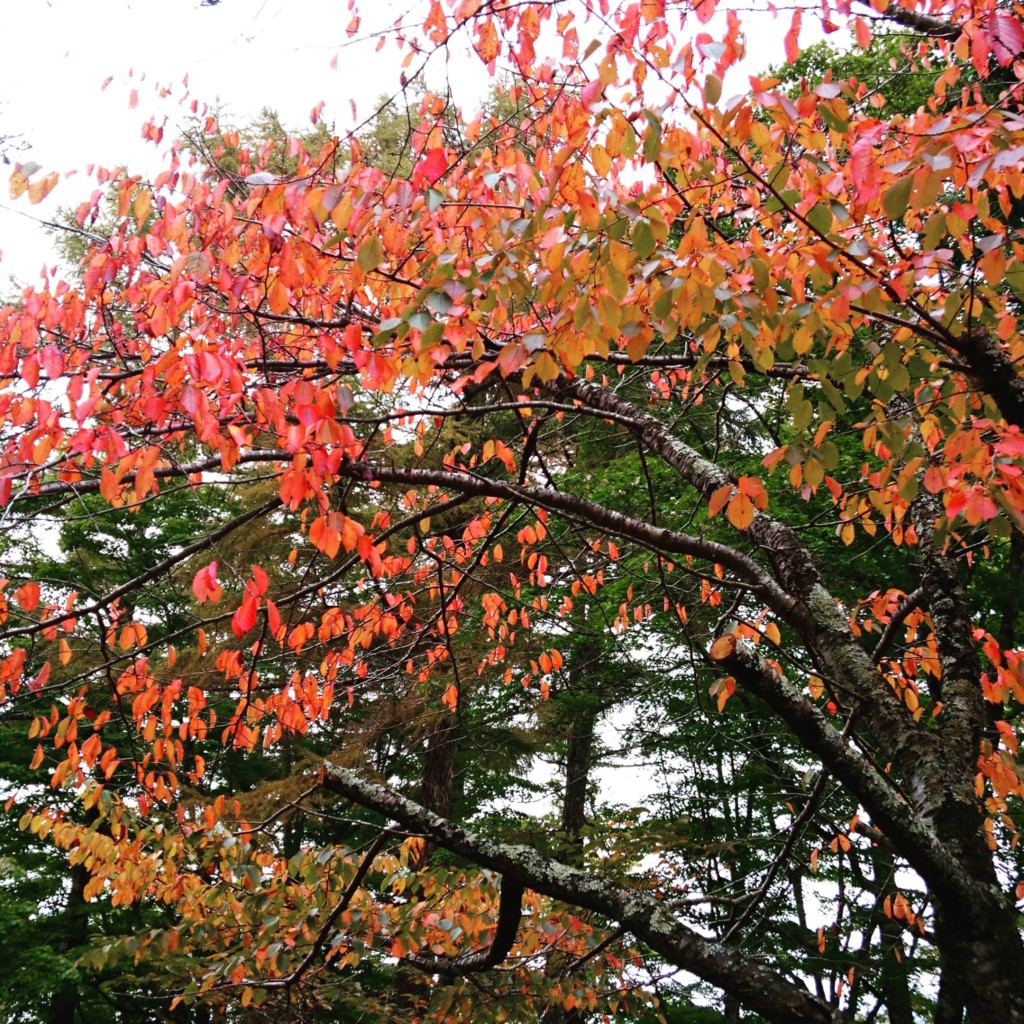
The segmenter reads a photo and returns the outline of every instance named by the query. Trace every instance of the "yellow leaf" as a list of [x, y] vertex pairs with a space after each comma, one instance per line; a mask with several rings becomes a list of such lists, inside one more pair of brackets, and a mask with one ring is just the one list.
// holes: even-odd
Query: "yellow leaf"
[[536, 375], [542, 383], [547, 383], [558, 377], [559, 373], [559, 369], [557, 364], [550, 354], [546, 352], [542, 352], [537, 358], [534, 364], [534, 368]]

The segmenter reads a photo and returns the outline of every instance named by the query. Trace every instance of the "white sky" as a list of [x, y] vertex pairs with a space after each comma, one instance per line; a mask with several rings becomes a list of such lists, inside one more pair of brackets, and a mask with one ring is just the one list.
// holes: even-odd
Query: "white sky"
[[[324, 119], [340, 133], [354, 126], [350, 102], [355, 101], [360, 121], [372, 112], [376, 97], [397, 87], [401, 56], [391, 44], [378, 53], [373, 42], [352, 43], [346, 32], [351, 16], [345, 0], [223, 0], [205, 8], [199, 0], [1, 0], [0, 36], [4, 41], [4, 58], [0, 65], [0, 135], [21, 134], [32, 148], [9, 158], [39, 163], [44, 171], [81, 172], [61, 182], [46, 202], [34, 208], [24, 199], [11, 202], [6, 185], [10, 168], [0, 167], [0, 297], [10, 293], [9, 278], [32, 283], [53, 250], [35, 221], [50, 216], [57, 205], [77, 206], [95, 187], [84, 171], [93, 162], [109, 168], [127, 163], [134, 171], [149, 173], [159, 167], [157, 148], [140, 140], [141, 125], [152, 115], [167, 114], [166, 140], [188, 116], [190, 100], [222, 105], [236, 123], [243, 123], [267, 106], [277, 110], [288, 128], [308, 126], [310, 109], [325, 100]], [[471, 107], [487, 92], [487, 78], [475, 55], [453, 54], [447, 68], [435, 57], [428, 80], [434, 87], [449, 78], [459, 102]], [[746, 71], [732, 72], [728, 86], [743, 88], [742, 74], [760, 71], [781, 59], [781, 39], [789, 24], [785, 13], [776, 23], [759, 16], [756, 29], [748, 32]], [[423, 0], [357, 0], [363, 17], [360, 33], [389, 26], [401, 12]], [[138, 89], [138, 107], [129, 109], [131, 89]], [[406, 18], [407, 27], [418, 23], [423, 15]], [[159, 97], [159, 87], [171, 88], [170, 96]], [[804, 35], [817, 37], [812, 23]]]
[[[141, 126], [151, 115], [163, 113], [168, 117], [165, 139], [188, 117], [191, 98], [210, 105], [221, 104], [236, 123], [244, 122], [266, 106], [277, 110], [288, 127], [309, 126], [310, 110], [325, 100], [324, 119], [341, 133], [354, 125], [350, 101], [355, 100], [360, 121], [370, 113], [378, 96], [397, 87], [401, 57], [392, 45], [377, 53], [373, 42], [353, 44], [345, 31], [351, 17], [344, 0], [222, 0], [215, 6], [201, 7], [201, 0], [38, 0], [24, 3], [0, 2], [0, 38], [4, 38], [4, 58], [0, 65], [0, 134], [21, 134], [32, 147], [24, 152], [8, 152], [9, 159], [39, 163], [45, 171], [83, 171], [91, 161], [110, 168], [125, 163], [145, 172], [156, 168], [159, 150], [141, 139]], [[34, 280], [51, 249], [31, 218], [50, 215], [57, 204], [77, 205], [94, 187], [84, 172], [61, 183], [46, 203], [34, 208], [25, 199], [10, 201], [6, 184], [10, 169], [0, 165], [0, 293], [6, 292], [8, 279]], [[462, 84], [460, 102], [469, 103], [486, 90], [486, 78], [477, 58], [464, 57], [449, 76]], [[365, 2], [361, 30], [390, 25], [405, 6], [393, 0]], [[430, 81], [442, 82], [446, 69], [438, 61]], [[131, 89], [138, 89], [138, 107], [129, 109]], [[160, 98], [159, 87], [170, 87], [172, 95]]]

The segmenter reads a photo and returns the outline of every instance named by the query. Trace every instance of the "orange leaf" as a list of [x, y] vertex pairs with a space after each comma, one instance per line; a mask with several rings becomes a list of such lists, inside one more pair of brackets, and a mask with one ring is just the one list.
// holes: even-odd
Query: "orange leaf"
[[787, 62], [790, 64], [795, 64], [800, 54], [799, 43], [799, 35], [801, 26], [802, 12], [801, 8], [797, 7], [794, 12], [790, 28], [786, 35], [784, 42], [784, 46]]
[[735, 635], [731, 634], [726, 634], [716, 639], [712, 644], [709, 653], [712, 660], [717, 661], [725, 660], [733, 655], [737, 646], [737, 639]]
[[25, 584], [16, 591], [14, 595], [16, 601], [24, 610], [30, 612], [35, 610], [39, 603], [40, 599], [40, 588], [38, 583], [34, 582], [30, 582]]
[[732, 494], [734, 489], [731, 484], [726, 484], [714, 491], [709, 501], [709, 518], [713, 518], [724, 506]]
[[729, 522], [739, 530], [746, 530], [754, 520], [754, 503], [741, 491], [737, 491], [729, 502], [726, 513]]

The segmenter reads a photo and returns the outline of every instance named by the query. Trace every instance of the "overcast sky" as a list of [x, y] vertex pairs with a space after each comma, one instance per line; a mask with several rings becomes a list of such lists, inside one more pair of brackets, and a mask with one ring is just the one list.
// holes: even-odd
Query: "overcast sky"
[[[344, 0], [223, 0], [209, 7], [197, 0], [34, 0], [28, 3], [0, 2], [0, 38], [4, 39], [4, 59], [0, 64], [0, 135], [20, 134], [31, 149], [6, 154], [11, 160], [35, 161], [46, 171], [83, 171], [91, 161], [109, 167], [125, 163], [147, 172], [155, 167], [157, 150], [141, 141], [141, 125], [154, 113], [168, 116], [167, 138], [189, 114], [189, 100], [223, 105], [236, 122], [243, 122], [267, 106], [277, 110], [288, 127], [308, 126], [311, 108], [325, 100], [324, 118], [341, 132], [353, 126], [352, 100], [360, 120], [371, 111], [378, 96], [397, 85], [400, 58], [393, 46], [376, 53], [373, 43], [353, 43], [345, 32], [351, 17]], [[48, 254], [48, 243], [30, 219], [51, 213], [56, 204], [75, 205], [92, 190], [85, 173], [63, 181], [42, 208], [9, 200], [6, 185], [9, 169], [0, 167], [0, 283], [14, 275], [24, 281], [34, 279]], [[390, 25], [404, 7], [393, 0], [365, 2], [361, 30]], [[484, 89], [483, 70], [467, 57], [452, 77], [462, 81], [463, 103]], [[438, 63], [432, 74], [435, 83], [443, 79], [446, 70]], [[131, 90], [138, 90], [138, 106], [129, 108]]]
[[[190, 100], [222, 105], [238, 124], [271, 106], [290, 128], [309, 124], [309, 111], [323, 99], [325, 119], [341, 133], [355, 125], [350, 101], [355, 101], [358, 121], [371, 113], [378, 95], [396, 88], [401, 57], [392, 45], [377, 53], [372, 42], [353, 43], [345, 32], [351, 18], [345, 0], [224, 0], [205, 6], [197, 0], [0, 0], [0, 38], [4, 38], [4, 59], [0, 64], [0, 135], [20, 134], [30, 148], [9, 158], [39, 163], [45, 171], [82, 172], [61, 182], [48, 201], [37, 207], [9, 200], [6, 185], [9, 169], [0, 166], [0, 296], [12, 275], [23, 282], [33, 282], [50, 255], [49, 242], [34, 221], [51, 215], [56, 205], [76, 205], [93, 190], [84, 168], [94, 162], [109, 167], [127, 164], [144, 174], [157, 169], [157, 150], [141, 141], [141, 125], [153, 114], [168, 117], [167, 138], [188, 117]], [[486, 79], [476, 58], [455, 53], [448, 68], [438, 61], [429, 69], [433, 86], [447, 78], [455, 84], [457, 101], [471, 107], [486, 92]], [[756, 71], [778, 61], [788, 16], [773, 24], [760, 22], [748, 38], [748, 70]], [[363, 15], [360, 34], [390, 25], [400, 12], [423, 0], [358, 0]], [[138, 106], [129, 108], [131, 90], [138, 90]]]

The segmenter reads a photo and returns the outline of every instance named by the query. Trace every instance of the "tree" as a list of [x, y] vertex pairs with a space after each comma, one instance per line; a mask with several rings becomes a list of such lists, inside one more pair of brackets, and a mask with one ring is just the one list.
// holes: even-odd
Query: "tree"
[[[155, 181], [116, 177], [117, 225], [85, 253], [80, 285], [46, 282], [0, 313], [3, 523], [15, 539], [49, 515], [69, 524], [107, 518], [121, 534], [198, 488], [223, 514], [180, 521], [164, 557], [86, 591], [64, 573], [9, 573], [0, 677], [10, 709], [40, 704], [30, 731], [54, 792], [20, 818], [86, 874], [81, 899], [157, 905], [174, 919], [95, 950], [87, 962], [109, 967], [119, 956], [160, 964], [175, 1014], [258, 1013], [280, 998], [296, 1013], [344, 1020], [354, 999], [387, 1016], [583, 1019], [604, 1014], [639, 1018], [655, 993], [677, 1019], [698, 1019], [715, 998], [728, 1021], [749, 1013], [775, 1021], [1024, 1019], [1024, 952], [1018, 922], [1016, 721], [1022, 701], [1019, 584], [1024, 551], [1021, 196], [1021, 9], [1011, 5], [825, 7], [826, 28], [845, 22], [865, 48], [875, 20], [908, 33], [900, 58], [935, 76], [934, 95], [887, 105], [871, 87], [810, 62], [798, 87], [758, 78], [748, 96], [722, 102], [723, 77], [744, 51], [739, 14], [712, 36], [713, 0], [686, 10], [644, 0], [588, 22], [554, 6], [432, 5], [412, 54], [466, 32], [486, 65], [507, 59], [520, 71], [509, 110], [458, 123], [444, 97], [423, 98], [409, 164], [382, 170], [325, 138], [232, 149], [223, 177], [210, 173], [194, 136]], [[670, 779], [644, 807], [595, 805], [589, 782], [610, 751], [597, 723], [615, 713], [636, 715], [628, 741]], [[558, 814], [531, 818], [485, 804], [544, 751], [560, 759]], [[276, 807], [244, 805], [233, 770], [277, 745], [292, 751]], [[54, 181], [17, 169], [11, 191], [41, 198]], [[388, 986], [393, 958], [436, 984]], [[801, 59], [799, 6], [785, 41], [788, 61]], [[211, 117], [211, 154], [226, 143]]]

